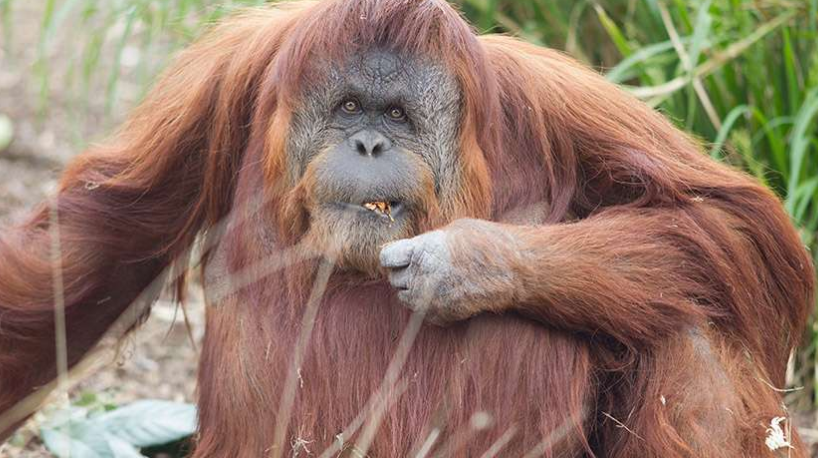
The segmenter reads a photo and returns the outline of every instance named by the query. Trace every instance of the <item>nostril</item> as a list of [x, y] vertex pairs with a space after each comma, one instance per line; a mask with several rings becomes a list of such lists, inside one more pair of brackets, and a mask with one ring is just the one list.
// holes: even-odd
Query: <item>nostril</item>
[[364, 141], [356, 140], [355, 143], [355, 147], [357, 152], [362, 155], [366, 155], [375, 157], [381, 154], [385, 150], [383, 142], [377, 142], [372, 144], [368, 144]]
[[355, 140], [355, 147], [358, 153], [362, 155], [368, 155], [369, 153], [366, 146], [364, 142], [360, 140]]
[[364, 131], [350, 137], [349, 142], [350, 147], [354, 149], [359, 154], [363, 156], [369, 156], [376, 157], [389, 150], [391, 145], [389, 141], [378, 132]]

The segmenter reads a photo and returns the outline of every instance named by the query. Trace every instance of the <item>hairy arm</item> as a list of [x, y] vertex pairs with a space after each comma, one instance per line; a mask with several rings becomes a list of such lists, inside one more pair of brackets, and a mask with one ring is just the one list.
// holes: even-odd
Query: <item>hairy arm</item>
[[695, 242], [685, 245], [678, 214], [647, 211], [622, 211], [578, 222], [534, 227], [510, 225], [479, 220], [459, 220], [442, 229], [387, 246], [382, 253], [382, 263], [391, 269], [390, 278], [402, 300], [414, 308], [425, 310], [428, 319], [439, 324], [463, 319], [485, 311], [498, 313], [517, 311], [555, 327], [595, 335], [607, 335], [625, 343], [637, 344], [659, 340], [668, 333], [701, 320], [708, 312], [696, 304], [711, 293], [705, 283], [713, 274], [702, 257], [706, 248]]
[[[125, 213], [120, 209], [137, 200], [131, 192], [102, 187], [91, 190], [84, 187], [82, 178], [101, 179], [100, 169], [92, 171], [85, 169], [72, 179], [56, 200], [55, 209], [43, 208], [25, 225], [6, 230], [0, 238], [0, 439], [33, 410], [50, 390], [49, 382], [54, 379], [62, 362], [71, 368], [97, 342], [114, 322], [133, 304], [132, 312], [123, 317], [119, 335], [134, 325], [158, 293], [161, 281], [153, 288], [146, 289], [167, 264], [167, 257], [148, 255], [158, 244], [156, 229], [148, 226], [149, 221]], [[61, 306], [66, 340], [59, 342], [55, 310], [56, 305]], [[65, 351], [65, 361], [58, 361], [59, 347]], [[135, 209], [145, 211], [144, 207], [137, 205]], [[9, 410], [25, 399], [16, 409]]]
[[[591, 334], [602, 333], [628, 345], [655, 342], [680, 329], [726, 313], [722, 307], [729, 299], [725, 295], [731, 279], [729, 249], [715, 241], [712, 235], [705, 232], [690, 213], [682, 210], [629, 209], [609, 211], [605, 214], [575, 223], [554, 225], [537, 228], [506, 227], [519, 241], [521, 253], [515, 264], [517, 287], [515, 301], [508, 307], [540, 320]], [[723, 215], [726, 219], [719, 225], [729, 225], [729, 216]]]
[[41, 402], [57, 372], [57, 334], [55, 328], [55, 305], [64, 305], [66, 366], [75, 365], [125, 312], [120, 334], [132, 327], [155, 298], [171, 265], [178, 260], [184, 268], [184, 256], [199, 232], [214, 226], [230, 209], [237, 166], [249, 140], [252, 112], [263, 72], [274, 53], [287, 12], [260, 9], [224, 23], [181, 54], [114, 138], [80, 156], [63, 175], [58, 194], [26, 223], [0, 232], [0, 439], [6, 436]]
[[[809, 292], [809, 263], [800, 247], [792, 252], [792, 231], [782, 212], [774, 206], [751, 222], [752, 214], [741, 217], [725, 208], [726, 203], [697, 199], [677, 208], [611, 208], [591, 217], [574, 222], [537, 226], [518, 226], [478, 220], [459, 220], [442, 229], [388, 245], [380, 257], [401, 297], [411, 308], [424, 309], [431, 321], [441, 324], [466, 318], [481, 312], [517, 312], [552, 326], [592, 336], [608, 338], [632, 348], [651, 346], [669, 335], [709, 321], [723, 323], [725, 329], [742, 330], [764, 322], [790, 329], [776, 318], [794, 307], [801, 308]], [[777, 235], [764, 235], [766, 222], [777, 223]], [[797, 337], [779, 329], [769, 329], [789, 340]], [[769, 220], [770, 211], [780, 219]]]

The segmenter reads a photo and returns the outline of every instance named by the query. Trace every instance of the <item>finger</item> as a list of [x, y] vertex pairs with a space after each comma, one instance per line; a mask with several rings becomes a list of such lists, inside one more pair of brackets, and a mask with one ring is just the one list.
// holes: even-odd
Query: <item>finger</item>
[[380, 252], [380, 262], [383, 267], [388, 268], [399, 268], [408, 266], [411, 260], [411, 256], [415, 245], [409, 239], [404, 239], [386, 245]]
[[415, 310], [414, 302], [411, 294], [409, 290], [399, 290], [397, 295], [399, 300], [406, 306], [411, 310]]
[[424, 274], [419, 274], [414, 279], [412, 288], [417, 304], [423, 308], [428, 307], [434, 300], [440, 284], [440, 279], [434, 275]]
[[409, 289], [409, 285], [411, 277], [408, 267], [404, 267], [393, 270], [389, 273], [389, 280], [392, 286], [397, 289], [402, 290]]

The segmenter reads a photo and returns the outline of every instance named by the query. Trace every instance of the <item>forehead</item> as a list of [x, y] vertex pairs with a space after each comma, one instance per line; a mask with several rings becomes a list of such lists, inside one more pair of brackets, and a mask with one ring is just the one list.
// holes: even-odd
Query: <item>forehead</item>
[[441, 102], [450, 102], [459, 99], [459, 87], [456, 77], [441, 63], [425, 58], [420, 58], [381, 49], [374, 49], [352, 55], [344, 63], [330, 68], [331, 79], [342, 91], [376, 102], [382, 101], [391, 102], [396, 100], [409, 101], [439, 96]]
[[396, 54], [385, 51], [375, 50], [361, 55], [355, 56], [351, 64], [352, 69], [358, 76], [379, 84], [388, 84], [399, 79], [405, 74], [410, 74], [415, 66], [411, 65], [405, 60], [399, 58]]

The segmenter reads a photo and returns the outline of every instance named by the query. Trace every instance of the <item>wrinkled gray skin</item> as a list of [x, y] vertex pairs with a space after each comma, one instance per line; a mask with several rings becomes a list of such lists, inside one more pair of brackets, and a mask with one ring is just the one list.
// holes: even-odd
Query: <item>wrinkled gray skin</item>
[[[520, 288], [514, 275], [510, 261], [518, 261], [521, 251], [516, 246], [516, 241], [497, 224], [489, 221], [473, 219], [460, 219], [441, 230], [436, 230], [411, 238], [391, 243], [384, 247], [380, 254], [380, 264], [387, 269], [390, 283], [398, 290], [398, 296], [411, 310], [424, 312], [427, 320], [436, 324], [443, 324], [468, 318], [479, 310], [494, 310], [501, 313], [514, 298]], [[469, 241], [477, 238], [494, 241], [489, 246], [469, 247]], [[474, 307], [479, 302], [481, 307]]]
[[[443, 192], [457, 184], [451, 180], [459, 176], [457, 157], [462, 98], [458, 82], [444, 67], [435, 63], [399, 55], [383, 50], [374, 50], [353, 58], [343, 67], [334, 66], [327, 69], [328, 77], [319, 76], [315, 85], [307, 88], [292, 121], [288, 145], [291, 182], [298, 182], [309, 163], [317, 154], [328, 148], [343, 149], [351, 137], [364, 131], [380, 134], [390, 141], [392, 148], [420, 155], [434, 174], [438, 192]], [[340, 109], [341, 102], [349, 98], [359, 101], [364, 111], [360, 117], [347, 116]], [[401, 107], [406, 111], [408, 119], [406, 123], [395, 123], [386, 118], [385, 111], [394, 106]]]
[[[464, 317], [458, 304], [490, 292], [479, 290], [484, 281], [466, 281], [453, 262], [445, 229], [414, 237], [411, 219], [418, 217], [412, 197], [419, 192], [421, 174], [431, 174], [437, 200], [443, 199], [460, 187], [459, 138], [462, 98], [457, 79], [441, 65], [381, 50], [374, 50], [351, 58], [347, 64], [319, 70], [312, 85], [302, 94], [300, 107], [295, 110], [288, 142], [288, 172], [292, 183], [298, 182], [309, 167], [314, 167], [317, 179], [314, 194], [318, 203], [310, 211], [311, 230], [320, 234], [321, 241], [343, 247], [339, 257], [365, 272], [369, 262], [378, 267], [380, 248], [395, 240], [404, 239], [386, 249], [380, 259], [400, 297], [411, 308], [429, 310], [428, 317], [436, 323]], [[393, 222], [362, 208], [363, 202], [392, 201], [395, 210]], [[407, 118], [400, 123], [386, 115], [394, 106], [404, 110]], [[357, 101], [362, 110], [354, 115], [341, 108], [346, 100]], [[494, 223], [480, 222], [469, 226], [483, 227]]]

